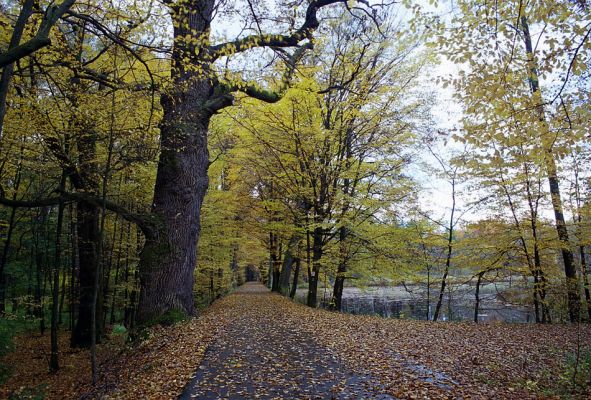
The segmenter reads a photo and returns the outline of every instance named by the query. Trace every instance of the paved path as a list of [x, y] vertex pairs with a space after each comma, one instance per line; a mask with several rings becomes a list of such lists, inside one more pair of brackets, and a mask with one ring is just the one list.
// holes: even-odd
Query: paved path
[[232, 296], [239, 296], [239, 310], [229, 310], [236, 314], [228, 325], [217, 334], [194, 378], [186, 387], [179, 399], [359, 399], [363, 398], [380, 399], [394, 399], [389, 395], [381, 394], [381, 384], [370, 376], [357, 374], [347, 367], [327, 348], [319, 344], [314, 338], [314, 333], [302, 331], [302, 324], [283, 308], [277, 297], [260, 284], [246, 284]]

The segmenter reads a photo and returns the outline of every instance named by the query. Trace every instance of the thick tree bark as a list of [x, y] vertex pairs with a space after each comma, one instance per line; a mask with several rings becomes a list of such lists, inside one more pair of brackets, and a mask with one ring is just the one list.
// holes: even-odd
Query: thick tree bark
[[208, 183], [207, 171], [209, 164], [209, 156], [207, 148], [207, 127], [209, 123], [209, 116], [190, 117], [196, 110], [182, 110], [192, 103], [200, 104], [203, 100], [195, 93], [197, 98], [184, 104], [185, 107], [164, 103], [164, 121], [161, 126], [162, 142], [162, 152], [159, 163], [155, 189], [153, 213], [160, 218], [161, 226], [158, 237], [147, 238], [140, 260], [140, 281], [141, 285], [138, 315], [139, 321], [145, 323], [167, 312], [176, 310], [189, 315], [193, 314], [193, 288], [196, 257], [196, 247], [199, 236], [200, 225], [199, 216]]
[[200, 225], [200, 210], [208, 185], [208, 177], [209, 155], [207, 145], [207, 131], [210, 116], [199, 109], [211, 87], [206, 83], [195, 82], [189, 91], [177, 95], [175, 99], [163, 98], [164, 119], [161, 125], [161, 152], [157, 174], [152, 212], [161, 220], [158, 235], [147, 239], [140, 258], [140, 300], [138, 312], [138, 318], [141, 323], [153, 323], [166, 313], [177, 311], [190, 315], [194, 313], [193, 289], [196, 260], [196, 245], [199, 237]]
[[207, 138], [209, 123], [212, 113], [205, 105], [213, 94], [213, 81], [203, 77], [210, 73], [208, 63], [196, 59], [199, 55], [194, 43], [185, 41], [185, 37], [202, 35], [208, 37], [215, 1], [209, 0], [173, 9], [174, 31], [174, 45], [172, 59], [172, 77], [174, 84], [173, 92], [162, 95], [163, 119], [160, 125], [161, 135], [161, 150], [157, 171], [152, 212], [159, 224], [156, 235], [147, 238], [140, 256], [140, 294], [137, 321], [142, 324], [166, 322], [170, 313], [181, 313], [190, 315], [194, 313], [193, 291], [197, 244], [200, 231], [200, 211], [208, 185], [209, 156]]

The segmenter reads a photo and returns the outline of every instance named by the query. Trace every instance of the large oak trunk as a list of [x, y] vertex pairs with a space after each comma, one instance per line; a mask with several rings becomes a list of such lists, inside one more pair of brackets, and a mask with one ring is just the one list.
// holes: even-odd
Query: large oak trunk
[[159, 226], [157, 234], [147, 240], [140, 257], [140, 295], [138, 317], [140, 323], [166, 322], [172, 313], [192, 314], [194, 310], [193, 289], [196, 260], [196, 249], [200, 228], [200, 210], [208, 185], [208, 176], [209, 156], [207, 146], [207, 129], [209, 122], [209, 115], [202, 115], [194, 105], [204, 103], [198, 89], [196, 88], [180, 103], [163, 100], [164, 120], [161, 126], [161, 140], [162, 146], [157, 175], [152, 213], [158, 218]]
[[205, 105], [213, 94], [213, 83], [208, 79], [210, 61], [198, 58], [204, 56], [194, 43], [186, 40], [187, 36], [208, 38], [215, 0], [208, 0], [181, 7], [172, 7], [172, 16], [174, 23], [174, 44], [172, 58], [172, 73], [173, 86], [171, 91], [162, 95], [163, 118], [160, 125], [161, 149], [157, 172], [152, 213], [158, 226], [153, 234], [148, 236], [140, 257], [139, 271], [140, 281], [140, 292], [137, 319], [140, 324], [165, 323], [181, 314], [189, 315], [194, 313], [193, 285], [196, 260], [196, 250], [200, 228], [200, 210], [208, 185], [208, 175], [209, 157], [207, 145], [207, 134], [211, 113]]

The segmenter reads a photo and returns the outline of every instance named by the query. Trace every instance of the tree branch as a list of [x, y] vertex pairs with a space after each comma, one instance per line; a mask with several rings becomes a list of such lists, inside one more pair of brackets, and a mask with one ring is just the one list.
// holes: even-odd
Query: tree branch
[[104, 204], [106, 209], [117, 214], [128, 221], [136, 224], [142, 231], [147, 238], [153, 238], [157, 235], [157, 231], [158, 224], [156, 218], [150, 214], [143, 214], [131, 212], [124, 207], [112, 201], [105, 199], [105, 200], [90, 194], [79, 192], [72, 193], [56, 189], [59, 195], [41, 199], [31, 200], [15, 200], [3, 197], [0, 197], [0, 204], [6, 206], [16, 208], [32, 208], [52, 206], [60, 204], [62, 202], [84, 202], [102, 208]]
[[4, 67], [26, 56], [31, 54], [39, 49], [51, 44], [49, 37], [50, 30], [60, 17], [74, 4], [75, 0], [65, 0], [59, 5], [49, 6], [44, 15], [43, 19], [35, 36], [26, 42], [22, 44], [10, 49], [5, 52], [0, 54], [0, 67]]
[[316, 0], [311, 2], [308, 6], [305, 19], [301, 26], [294, 32], [288, 35], [283, 34], [261, 34], [251, 35], [233, 41], [211, 46], [207, 49], [212, 62], [223, 56], [227, 56], [239, 53], [249, 49], [260, 47], [293, 47], [298, 45], [302, 40], [311, 38], [311, 33], [318, 28], [319, 24], [317, 17], [317, 13], [320, 8], [333, 4], [342, 3], [346, 3], [346, 0]]

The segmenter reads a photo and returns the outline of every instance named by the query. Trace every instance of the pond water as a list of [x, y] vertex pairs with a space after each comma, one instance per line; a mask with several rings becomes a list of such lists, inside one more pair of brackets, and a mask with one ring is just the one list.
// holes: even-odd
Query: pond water
[[[402, 286], [385, 286], [364, 288], [346, 287], [343, 293], [342, 312], [365, 315], [377, 315], [388, 318], [413, 319], [425, 320], [433, 318], [439, 291], [435, 289], [431, 290], [429, 302], [425, 288], [411, 287], [407, 285], [406, 288]], [[510, 283], [482, 285], [480, 293], [479, 322], [492, 322], [497, 321], [522, 323], [535, 322], [533, 307], [527, 304], [523, 288], [512, 287]], [[447, 321], [472, 321], [474, 317], [475, 300], [473, 287], [469, 285], [457, 285], [453, 291], [444, 295], [440, 316], [440, 320]], [[331, 288], [319, 288], [319, 307], [328, 308], [332, 296]], [[296, 301], [306, 303], [307, 288], [299, 288], [296, 293]]]

